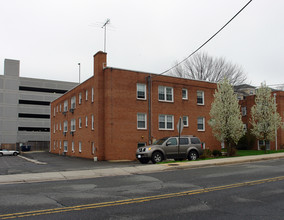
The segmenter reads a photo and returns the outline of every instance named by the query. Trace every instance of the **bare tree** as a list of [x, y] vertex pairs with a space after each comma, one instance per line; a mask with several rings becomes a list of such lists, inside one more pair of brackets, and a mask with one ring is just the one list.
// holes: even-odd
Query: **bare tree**
[[172, 70], [170, 74], [173, 75], [184, 78], [209, 81], [212, 82], [219, 82], [224, 79], [228, 79], [230, 84], [235, 85], [239, 85], [245, 83], [247, 79], [246, 75], [244, 72], [242, 67], [238, 65], [230, 63], [223, 58], [215, 58], [210, 56], [206, 53], [196, 53], [196, 54], [179, 65], [178, 65]]

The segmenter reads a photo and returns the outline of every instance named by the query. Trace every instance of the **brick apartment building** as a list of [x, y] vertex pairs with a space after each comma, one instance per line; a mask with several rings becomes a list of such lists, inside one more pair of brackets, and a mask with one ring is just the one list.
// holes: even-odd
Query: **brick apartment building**
[[168, 136], [178, 135], [177, 126], [178, 119], [182, 117], [185, 125], [182, 134], [198, 136], [206, 148], [215, 149], [220, 149], [221, 145], [212, 134], [212, 130], [208, 123], [210, 110], [214, 92], [217, 87], [215, 83], [173, 77], [107, 67], [107, 54], [99, 51], [94, 57], [94, 75], [90, 78], [51, 103], [51, 135], [50, 152], [58, 154], [65, 154], [71, 156], [90, 158], [96, 158], [100, 160], [135, 160], [135, 153], [138, 146], [152, 143], [156, 139]]
[[[255, 103], [255, 95], [249, 95], [251, 96], [246, 96], [244, 100], [240, 100], [240, 104], [242, 113], [242, 118], [247, 130], [251, 129], [252, 125], [250, 124], [251, 114], [251, 109], [252, 107]], [[277, 105], [277, 110], [280, 115], [282, 117], [282, 121], [283, 123], [284, 115], [284, 92], [282, 91], [272, 91], [271, 95], [275, 97]], [[268, 146], [270, 150], [275, 150], [277, 144], [277, 149], [284, 149], [284, 129], [280, 128], [276, 131], [277, 141], [271, 141]], [[260, 150], [260, 146], [264, 145], [263, 141], [261, 140], [257, 140], [254, 144], [253, 148], [256, 149]]]

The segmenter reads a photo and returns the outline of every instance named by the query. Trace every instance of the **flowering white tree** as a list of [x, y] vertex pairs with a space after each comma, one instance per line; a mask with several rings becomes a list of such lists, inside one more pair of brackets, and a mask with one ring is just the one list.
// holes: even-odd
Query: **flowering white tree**
[[242, 121], [242, 117], [237, 97], [232, 87], [226, 79], [217, 85], [217, 90], [214, 95], [214, 100], [211, 106], [210, 115], [211, 118], [208, 124], [212, 127], [214, 136], [221, 142], [224, 141], [227, 147], [227, 154], [229, 157], [232, 153], [231, 149], [231, 145], [233, 142], [237, 144], [239, 140], [244, 134], [244, 126]]
[[281, 117], [277, 111], [277, 105], [271, 93], [271, 88], [267, 87], [265, 83], [262, 83], [260, 88], [256, 91], [255, 105], [251, 108], [251, 113], [252, 117], [250, 122], [253, 126], [251, 130], [252, 134], [253, 134], [260, 140], [264, 140], [266, 146], [268, 140], [269, 141], [273, 141], [275, 138], [275, 130], [277, 130], [281, 125]]

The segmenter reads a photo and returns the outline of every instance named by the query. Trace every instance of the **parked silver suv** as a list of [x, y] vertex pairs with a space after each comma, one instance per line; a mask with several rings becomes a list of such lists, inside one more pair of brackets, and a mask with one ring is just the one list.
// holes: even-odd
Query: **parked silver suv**
[[166, 137], [158, 140], [149, 146], [139, 147], [136, 152], [136, 158], [143, 164], [147, 164], [150, 160], [154, 163], [160, 162], [165, 159], [169, 159], [182, 160], [187, 158], [189, 160], [196, 160], [201, 154], [202, 156], [203, 150], [202, 145], [200, 141], [197, 137], [190, 135], [185, 136], [181, 136], [179, 144], [179, 137]]

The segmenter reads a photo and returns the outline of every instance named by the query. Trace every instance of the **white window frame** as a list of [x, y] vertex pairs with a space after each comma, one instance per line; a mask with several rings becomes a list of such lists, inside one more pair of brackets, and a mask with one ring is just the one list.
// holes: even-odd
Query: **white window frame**
[[86, 90], [85, 93], [85, 99], [87, 102], [88, 98], [88, 90]]
[[76, 119], [71, 119], [71, 126], [70, 131], [74, 131], [72, 132], [76, 131]]
[[79, 153], [83, 152], [82, 151], [82, 142], [80, 140], [78, 144], [79, 146]]
[[62, 109], [61, 104], [60, 103], [59, 107], [60, 113]]
[[93, 142], [91, 143], [92, 147], [92, 153], [94, 156], [95, 152], [95, 143]]
[[[205, 117], [198, 117], [197, 120], [197, 130], [200, 131], [205, 131]], [[198, 128], [199, 123], [199, 119], [202, 119], [202, 124], [203, 128], [201, 129]]]
[[71, 109], [75, 109], [76, 107], [76, 96], [72, 96], [74, 97], [71, 97]]
[[[172, 115], [168, 115], [160, 114], [159, 117], [158, 121], [159, 125], [159, 130], [174, 130], [174, 116]], [[162, 128], [160, 126], [161, 121], [160, 120], [162, 116], [164, 119], [165, 126], [166, 127]], [[170, 129], [168, 126], [168, 119], [171, 118], [172, 118], [172, 126]]]
[[56, 116], [56, 108], [54, 106], [54, 116]]
[[[137, 129], [139, 130], [143, 130], [147, 129], [147, 114], [143, 113], [137, 113]], [[139, 127], [139, 123], [140, 121], [145, 123], [145, 126], [143, 127]], [[144, 116], [144, 120], [143, 121], [138, 119], [140, 119], [139, 115], [140, 116]]]
[[64, 152], [68, 152], [68, 141], [64, 141], [63, 143], [64, 147]]
[[[136, 95], [138, 100], [146, 100], [147, 95], [146, 88], [146, 84], [138, 83], [136, 85]], [[139, 97], [138, 94], [140, 92], [144, 92], [144, 97]]]
[[94, 101], [94, 88], [92, 86], [91, 94], [91, 98], [93, 98], [91, 100], [93, 104]]
[[63, 112], [67, 112], [68, 110], [68, 100], [66, 100], [65, 99], [64, 104]]
[[80, 128], [82, 128], [82, 121], [81, 116], [78, 120], [79, 129]]
[[60, 139], [59, 144], [59, 149], [61, 150], [62, 143]]
[[68, 132], [68, 121], [64, 121], [63, 131], [66, 132]]
[[88, 127], [88, 116], [85, 116], [85, 126]]
[[[183, 116], [182, 120], [183, 120], [184, 127], [188, 127], [189, 125], [188, 120], [188, 116]], [[186, 120], [186, 124], [184, 123]]]
[[247, 124], [243, 124], [243, 127], [246, 134], [247, 131]]
[[241, 107], [242, 111], [242, 116], [246, 116], [247, 114], [247, 108], [245, 107]]
[[74, 153], [75, 152], [74, 141], [72, 141], [72, 152]]
[[[173, 87], [162, 86], [158, 86], [158, 100], [164, 102], [174, 102], [174, 92]], [[171, 95], [172, 99], [170, 101], [167, 97], [167, 90], [170, 89], [171, 91]], [[160, 94], [164, 95], [164, 99], [160, 99]], [[161, 92], [163, 93], [160, 93]]]
[[78, 103], [81, 104], [82, 102], [82, 93], [80, 92], [78, 96], [78, 100], [79, 98]]
[[[188, 90], [185, 88], [183, 88], [182, 91], [182, 100], [188, 100]], [[183, 91], [185, 91], [185, 98], [183, 95]]]
[[92, 130], [94, 130], [94, 115], [91, 116], [92, 122]]
[[62, 129], [61, 122], [59, 122], [59, 129], [61, 132]]
[[54, 123], [53, 129], [53, 133], [55, 133], [55, 125]]
[[[198, 90], [196, 94], [197, 94], [197, 105], [204, 105], [205, 104], [204, 95], [204, 91]], [[200, 103], [198, 102], [198, 98], [200, 98], [198, 94], [199, 93], [203, 94], [202, 95], [202, 103]]]

